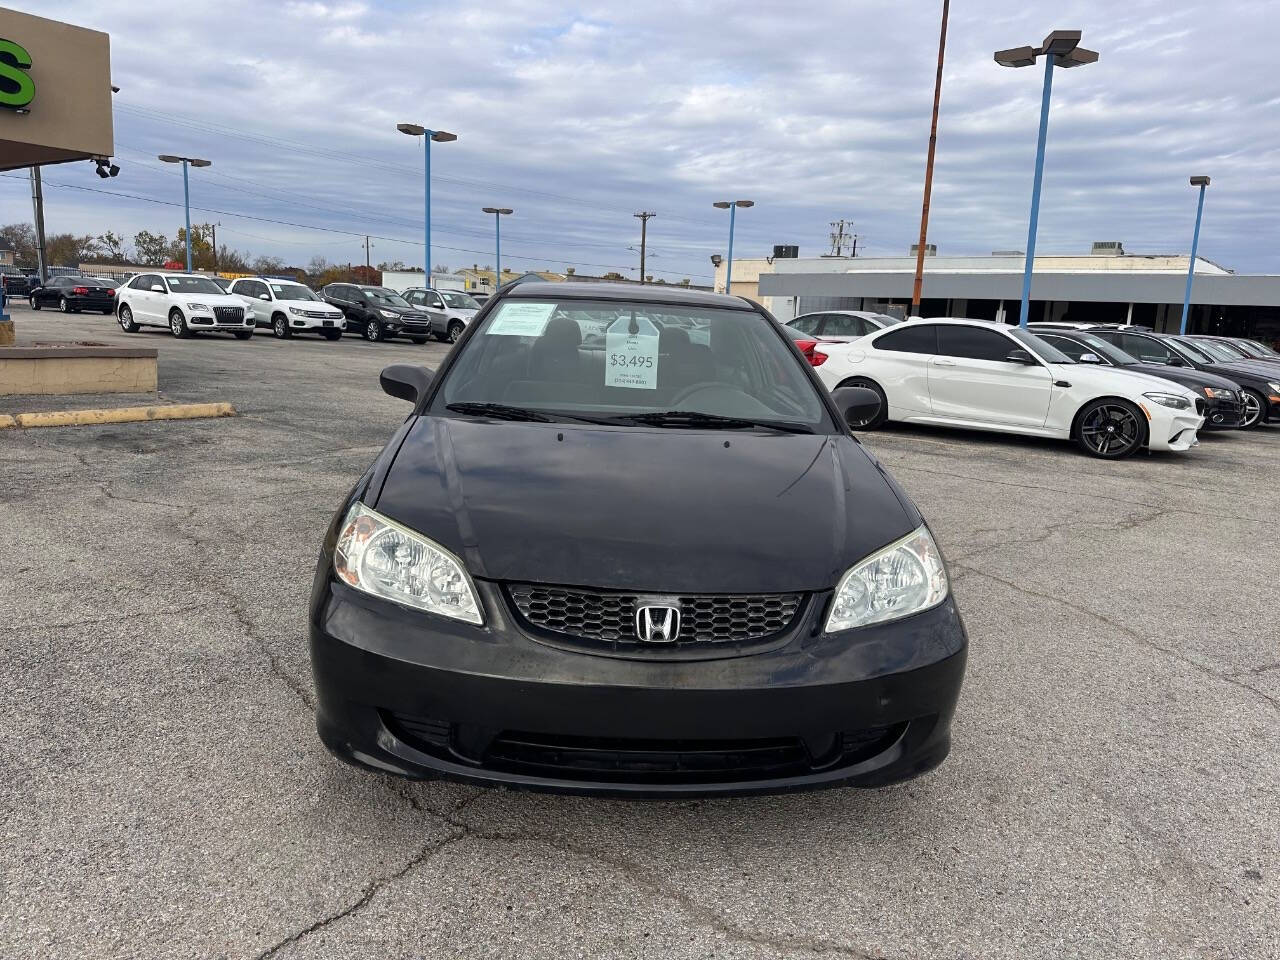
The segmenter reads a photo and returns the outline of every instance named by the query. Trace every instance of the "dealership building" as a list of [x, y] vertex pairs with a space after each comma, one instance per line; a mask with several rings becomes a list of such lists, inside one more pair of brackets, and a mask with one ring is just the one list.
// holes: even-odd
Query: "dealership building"
[[[1128, 322], [1171, 333], [1179, 330], [1189, 262], [1189, 256], [1128, 254], [1115, 242], [1095, 244], [1092, 255], [1035, 256], [1030, 307], [1030, 321]], [[905, 316], [911, 304], [915, 256], [880, 258], [772, 258], [734, 262], [733, 293], [757, 298], [782, 319], [819, 310], [860, 309]], [[1018, 321], [1025, 260], [1021, 252], [1012, 251], [984, 256], [926, 256], [920, 314], [926, 317], [954, 316], [1014, 323]], [[1280, 343], [1280, 276], [1237, 274], [1204, 258], [1197, 258], [1188, 326], [1189, 332], [1243, 336]], [[717, 289], [723, 289], [723, 266], [719, 267]]]

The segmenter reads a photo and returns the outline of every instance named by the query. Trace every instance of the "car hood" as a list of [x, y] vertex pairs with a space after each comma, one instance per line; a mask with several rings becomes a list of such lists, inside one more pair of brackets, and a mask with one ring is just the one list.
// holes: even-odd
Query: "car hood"
[[748, 593], [811, 591], [833, 588], [845, 570], [874, 550], [909, 533], [921, 520], [875, 460], [848, 436], [492, 422], [421, 416], [411, 427], [376, 498], [375, 509], [455, 552], [477, 578], [663, 592]]
[[1239, 385], [1226, 377], [1192, 368], [1171, 366], [1153, 363], [1126, 364], [1122, 369], [1124, 370], [1172, 381], [1195, 391], [1207, 386], [1220, 389], [1239, 390]]
[[1230, 362], [1214, 363], [1211, 370], [1216, 374], [1234, 379], [1240, 378], [1258, 381], [1280, 382], [1280, 364], [1273, 365], [1262, 362], [1242, 360], [1237, 362]]
[[1182, 394], [1193, 400], [1198, 396], [1187, 387], [1171, 381], [1158, 379], [1153, 375], [1124, 368], [1075, 363], [1071, 364], [1050, 364], [1055, 379], [1061, 378], [1079, 386], [1087, 386], [1094, 389], [1113, 391], [1122, 395], [1128, 394], [1128, 398], [1136, 402], [1140, 401], [1142, 394], [1158, 390], [1165, 392]]
[[[336, 306], [325, 301], [295, 300], [275, 300], [274, 303], [287, 307], [309, 310], [319, 310], [327, 312], [341, 312]], [[264, 304], [267, 301], [257, 301]]]

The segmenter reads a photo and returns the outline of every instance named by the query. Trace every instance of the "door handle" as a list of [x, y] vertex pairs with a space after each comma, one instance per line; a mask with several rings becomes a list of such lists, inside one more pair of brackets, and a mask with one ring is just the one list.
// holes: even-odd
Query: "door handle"
[[937, 366], [953, 367], [957, 365], [952, 360], [935, 358], [933, 362]]

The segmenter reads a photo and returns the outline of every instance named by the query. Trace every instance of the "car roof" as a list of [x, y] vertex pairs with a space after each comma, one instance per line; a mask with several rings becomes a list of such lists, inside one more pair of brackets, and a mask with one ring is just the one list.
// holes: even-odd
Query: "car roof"
[[903, 321], [876, 333], [880, 333], [890, 330], [895, 330], [927, 324], [968, 325], [982, 327], [1006, 332], [1017, 325], [990, 321], [958, 317], [933, 317], [931, 318], [917, 318]]
[[631, 301], [700, 307], [710, 307], [754, 311], [754, 305], [740, 297], [687, 289], [673, 284], [636, 284], [577, 282], [547, 282], [525, 281], [500, 289], [496, 295], [504, 299], [573, 299], [607, 301]]

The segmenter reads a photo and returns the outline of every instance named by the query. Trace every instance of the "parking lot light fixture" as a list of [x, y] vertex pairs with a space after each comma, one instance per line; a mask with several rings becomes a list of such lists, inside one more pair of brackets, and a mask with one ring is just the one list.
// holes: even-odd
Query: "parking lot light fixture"
[[1210, 176], [1199, 175], [1190, 177], [1190, 185], [1199, 187], [1196, 219], [1193, 234], [1193, 239], [1181, 317], [1180, 331], [1181, 335], [1186, 335], [1188, 322], [1190, 300], [1192, 289], [1201, 223], [1206, 189], [1210, 184]]
[[513, 209], [509, 208], [485, 207], [481, 210], [487, 214], [492, 214], [495, 218], [495, 277], [494, 288], [495, 292], [501, 285], [500, 218], [504, 215], [512, 215]]
[[747, 208], [754, 206], [754, 200], [736, 200], [734, 201], [721, 201], [713, 202], [714, 207], [720, 209], [728, 209], [730, 213], [729, 239], [726, 266], [725, 294], [731, 293], [731, 279], [733, 255], [734, 230], [736, 209], [740, 207]]
[[1032, 197], [1029, 221], [1019, 325], [1026, 327], [1029, 317], [1029, 303], [1037, 229], [1053, 71], [1055, 65], [1070, 68], [1096, 62], [1099, 57], [1098, 52], [1079, 47], [1082, 32], [1075, 30], [1056, 30], [1047, 35], [1039, 47], [1026, 46], [997, 51], [994, 55], [995, 62], [1002, 66], [1014, 68], [1033, 66], [1038, 58], [1044, 56], [1045, 68]]
[[186, 269], [189, 274], [193, 268], [192, 259], [191, 226], [190, 214], [188, 168], [190, 166], [201, 168], [211, 166], [211, 160], [179, 156], [167, 155], [157, 155], [160, 161], [168, 163], [181, 163], [183, 171], [184, 191], [184, 204], [186, 231]]
[[431, 228], [431, 142], [449, 142], [457, 140], [457, 135], [446, 131], [432, 130], [421, 125], [408, 123], [398, 123], [395, 129], [407, 135], [423, 137], [424, 150], [424, 284], [426, 288], [432, 288]]

